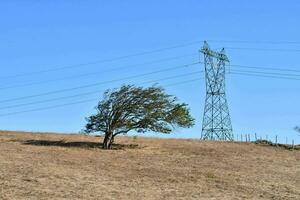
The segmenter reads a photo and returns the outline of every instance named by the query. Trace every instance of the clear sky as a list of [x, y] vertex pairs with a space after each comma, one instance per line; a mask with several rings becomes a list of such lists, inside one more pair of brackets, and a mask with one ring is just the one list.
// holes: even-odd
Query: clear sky
[[[7, 116], [6, 113], [23, 111], [70, 103], [98, 97], [100, 99], [104, 89], [117, 87], [125, 83], [140, 83], [203, 70], [202, 64], [101, 85], [26, 99], [10, 101], [5, 100], [101, 82], [183, 65], [199, 61], [198, 51], [203, 43], [195, 43], [184, 47], [107, 62], [89, 63], [95, 61], [117, 57], [204, 40], [220, 40], [221, 42], [211, 42], [210, 46], [214, 49], [227, 46], [226, 52], [232, 64], [290, 69], [300, 70], [299, 58], [300, 54], [300, 0], [277, 1], [265, 0], [224, 1], [216, 0], [187, 0], [183, 1], [159, 0], [144, 1], [132, 0], [125, 1], [117, 0], [103, 1], [89, 0], [81, 1], [73, 0], [65, 1], [13, 0], [0, 2], [0, 36], [1, 40], [0, 51], [1, 81], [0, 91], [0, 128], [8, 130], [79, 132], [85, 124], [85, 117], [93, 113], [96, 100], [80, 104], [39, 111]], [[287, 137], [300, 143], [299, 137], [292, 128], [300, 124], [300, 81], [228, 74], [227, 79], [227, 96], [235, 135], [243, 133], [257, 134], [265, 137], [274, 138], [277, 134], [282, 142]], [[168, 92], [177, 96], [180, 100], [189, 104], [193, 115], [196, 119], [196, 126], [188, 130], [178, 130], [167, 137], [200, 138], [205, 93], [204, 80], [182, 84], [166, 87]], [[162, 86], [203, 77], [200, 73], [187, 76], [159, 81]], [[16, 107], [18, 105], [78, 94], [88, 92], [92, 94], [43, 103]], [[19, 75], [73, 65], [90, 63], [91, 64], [54, 71], [39, 73], [23, 76]], [[273, 42], [294, 41], [299, 43], [238, 43], [225, 41], [269, 41]], [[149, 64], [151, 62], [175, 57], [176, 59]], [[273, 49], [273, 51], [264, 51], [256, 49]], [[121, 68], [116, 71], [108, 71], [112, 68]], [[231, 48], [255, 48], [255, 50]], [[287, 49], [293, 49], [299, 51], [284, 51]], [[86, 76], [80, 76], [88, 73], [94, 73]], [[154, 135], [165, 137], [159, 133]]]

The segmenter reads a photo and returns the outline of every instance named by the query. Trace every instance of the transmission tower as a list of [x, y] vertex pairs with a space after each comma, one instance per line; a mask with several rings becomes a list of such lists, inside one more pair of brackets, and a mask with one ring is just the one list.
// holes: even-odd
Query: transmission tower
[[225, 53], [224, 47], [219, 53], [210, 49], [208, 44], [205, 40], [203, 48], [199, 51], [204, 54], [205, 77], [206, 83], [206, 95], [204, 113], [203, 119], [201, 139], [206, 140], [233, 140], [233, 134], [230, 116], [226, 97], [225, 90], [225, 65], [229, 60]]

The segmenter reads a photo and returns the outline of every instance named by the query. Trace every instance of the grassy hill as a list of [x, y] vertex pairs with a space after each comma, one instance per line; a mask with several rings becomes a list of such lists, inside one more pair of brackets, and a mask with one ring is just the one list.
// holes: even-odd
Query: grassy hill
[[249, 143], [199, 141], [195, 140], [121, 137], [116, 138], [116, 150], [107, 151], [98, 148], [98, 143], [102, 138], [90, 136], [50, 134], [46, 133], [29, 133], [7, 132], [2, 131], [0, 135], [0, 199], [173, 199], [300, 199], [300, 151], [296, 150], [292, 151], [279, 147], [265, 146]]

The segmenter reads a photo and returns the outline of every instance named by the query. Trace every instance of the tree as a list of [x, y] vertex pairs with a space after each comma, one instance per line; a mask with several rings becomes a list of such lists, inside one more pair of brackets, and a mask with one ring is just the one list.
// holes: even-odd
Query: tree
[[295, 130], [300, 133], [300, 127], [295, 127]]
[[134, 85], [125, 85], [118, 89], [108, 90], [104, 93], [104, 98], [99, 102], [97, 108], [96, 106], [97, 113], [87, 118], [87, 123], [84, 131], [87, 133], [97, 132], [104, 133], [103, 148], [106, 149], [111, 149], [115, 136], [122, 134], [126, 134], [130, 131], [134, 130], [138, 132], [143, 133], [150, 131], [164, 133], [170, 133], [174, 128], [181, 127], [188, 128], [194, 126], [194, 120], [191, 116], [186, 104], [178, 102], [177, 98], [171, 95], [166, 94], [163, 88], [154, 86], [146, 88], [133, 86]]

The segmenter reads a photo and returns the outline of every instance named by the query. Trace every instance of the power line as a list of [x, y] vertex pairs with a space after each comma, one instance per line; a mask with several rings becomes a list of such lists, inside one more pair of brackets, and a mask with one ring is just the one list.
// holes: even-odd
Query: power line
[[59, 71], [69, 69], [77, 68], [79, 67], [91, 65], [103, 63], [116, 61], [118, 60], [122, 60], [133, 57], [142, 56], [144, 55], [157, 53], [173, 49], [181, 48], [194, 45], [202, 42], [204, 41], [192, 41], [194, 42], [190, 42], [182, 44], [170, 46], [168, 47], [160, 48], [152, 50], [140, 52], [112, 58], [97, 60], [87, 62], [83, 63], [58, 67], [42, 70], [32, 72], [17, 74], [13, 75], [5, 76], [0, 77], [2, 79], [12, 78], [19, 77], [28, 76], [45, 73]]
[[14, 101], [28, 99], [35, 97], [45, 96], [53, 94], [60, 93], [68, 91], [76, 90], [86, 88], [92, 87], [104, 84], [116, 82], [120, 81], [125, 80], [136, 78], [153, 74], [161, 73], [162, 72], [171, 71], [176, 69], [183, 68], [199, 64], [199, 62], [194, 62], [196, 63], [193, 63], [182, 65], [177, 66], [164, 69], [150, 72], [148, 73], [144, 73], [132, 76], [124, 77], [125, 78], [116, 79], [89, 84], [81, 86], [70, 88], [63, 89], [59, 90], [52, 91], [38, 94], [20, 97], [2, 100], [0, 102], [1, 103]]
[[[96, 98], [90, 98], [92, 99], [81, 100], [83, 101], [78, 101], [62, 104], [55, 105], [51, 106], [44, 107], [32, 109], [20, 111], [7, 113], [1, 114], [0, 113], [0, 117], [2, 117], [14, 115], [33, 112], [39, 111], [52, 109], [62, 107], [74, 105], [90, 102], [95, 101], [100, 99]], [[201, 80], [199, 78], [197, 79], [193, 79], [184, 81], [171, 84], [167, 85], [166, 87], [174, 86], [176, 85], [189, 83]]]
[[[171, 57], [163, 59], [155, 60], [147, 62], [131, 65], [125, 66], [127, 67], [117, 67], [106, 70], [88, 73], [77, 75], [71, 76], [55, 79], [48, 80], [35, 82], [29, 83], [23, 83], [21, 84], [8, 86], [0, 87], [0, 90], [16, 88], [28, 87], [29, 86], [44, 84], [54, 82], [79, 78], [91, 76], [104, 73], [106, 72], [110, 72], [122, 69], [124, 69], [139, 66], [151, 64], [159, 63], [167, 61], [172, 60], [183, 58], [189, 56], [193, 56], [197, 54], [188, 54], [183, 56], [177, 57]], [[231, 64], [230, 67], [248, 68], [253, 69], [268, 70], [279, 71], [298, 72], [300, 73], [300, 70], [274, 67], [255, 66], [243, 65]]]
[[250, 44], [300, 44], [300, 42], [298, 41], [258, 41], [242, 40], [207, 40], [208, 42], [215, 43], [233, 43]]
[[192, 79], [184, 81], [172, 83], [170, 84], [164, 85], [164, 87], [174, 86], [184, 84], [193, 82], [202, 80], [204, 78], [199, 78], [195, 79]]
[[[95, 94], [99, 92], [97, 89], [97, 91], [93, 91], [72, 95], [60, 97], [44, 100], [37, 101], [26, 103], [12, 105], [8, 106], [0, 107], [0, 110], [8, 109], [12, 108], [21, 107], [32, 105], [40, 104], [44, 103], [51, 102], [59, 100], [68, 99], [76, 97], [80, 97]], [[201, 73], [203, 73], [203, 70], [199, 71], [196, 71], [189, 73], [182, 74], [173, 76], [170, 76], [154, 80], [146, 81], [138, 84], [142, 84], [155, 83], [159, 81], [170, 80], [172, 79], [184, 77]]]
[[244, 72], [230, 72], [230, 74], [235, 75], [242, 75], [247, 76], [258, 77], [271, 78], [280, 79], [295, 80], [300, 80], [300, 79], [296, 78], [288, 77], [284, 77], [276, 76], [268, 75], [256, 74]]
[[16, 88], [28, 87], [29, 86], [44, 84], [48, 83], [61, 81], [75, 79], [85, 77], [93, 76], [99, 74], [101, 74], [107, 72], [111, 72], [128, 68], [141, 66], [153, 64], [160, 63], [172, 60], [180, 59], [185, 57], [197, 55], [198, 54], [186, 54], [188, 55], [172, 57], [146, 62], [141, 63], [137, 64], [130, 65], [122, 67], [116, 67], [109, 69], [101, 71], [93, 72], [86, 73], [77, 75], [70, 76], [54, 79], [40, 81], [28, 83], [22, 83], [22, 82], [16, 85], [11, 85], [0, 87], [0, 90]]
[[244, 65], [230, 64], [230, 68], [232, 66], [242, 68], [258, 69], [265, 70], [281, 71], [297, 72], [299, 72], [300, 74], [300, 70], [285, 68], [271, 67], [267, 66], [269, 67], [263, 66], [254, 66]]
[[[88, 99], [80, 101], [73, 102], [62, 104], [51, 106], [44, 107], [33, 109], [26, 110], [14, 112], [4, 113], [5, 114], [0, 114], [0, 117], [3, 117], [8, 116], [21, 114], [35, 112], [40, 111], [53, 109], [63, 107], [81, 104], [91, 102], [98, 100], [100, 99], [98, 98], [90, 98], [92, 99]], [[237, 75], [243, 75], [255, 77], [262, 77], [282, 79], [300, 80], [300, 79], [289, 78], [272, 76], [262, 75], [256, 75], [244, 73], [239, 73], [233, 72], [230, 74]], [[171, 84], [166, 85], [163, 87], [168, 87], [178, 85], [194, 82], [202, 80], [199, 78], [195, 79], [194, 79], [178, 82]]]
[[[12, 75], [4, 76], [0, 77], [2, 79], [3, 79], [28, 76], [58, 71], [86, 66], [103, 63], [116, 61], [118, 60], [122, 60], [128, 58], [140, 56], [157, 53], [173, 49], [186, 47], [189, 46], [202, 43], [204, 41], [194, 41], [186, 43], [157, 49], [146, 51], [140, 52], [112, 58], [97, 60], [72, 65], [68, 65], [42, 70], [25, 73], [23, 73]], [[278, 41], [280, 42], [274, 41], [245, 41], [225, 40], [207, 40], [207, 41], [219, 43], [259, 43], [280, 44], [299, 44], [300, 42], [292, 41]], [[300, 52], [300, 49], [268, 49], [254, 48], [232, 47], [226, 47], [227, 49], [236, 50], [244, 50], [265, 51], [277, 51], [296, 52]]]
[[257, 51], [267, 51], [282, 52], [300, 52], [300, 49], [279, 49], [263, 48], [250, 48], [244, 47], [246, 48], [242, 47], [233, 47], [227, 46], [223, 48], [226, 48], [224, 49], [235, 50], [242, 50]]
[[90, 99], [79, 101], [68, 103], [56, 105], [52, 106], [44, 107], [33, 109], [25, 110], [21, 111], [13, 112], [2, 114], [0, 114], [0, 117], [6, 116], [19, 114], [33, 112], [38, 111], [51, 109], [56, 108], [68, 106], [73, 105], [85, 103], [97, 100], [99, 98], [92, 98], [94, 99]]
[[265, 74], [270, 75], [281, 76], [288, 77], [292, 76], [292, 77], [294, 76], [299, 77], [300, 75], [300, 74], [291, 74], [279, 73], [269, 72], [257, 71], [241, 70], [232, 70], [230, 71], [241, 72], [249, 73], [260, 74]]
[[[92, 84], [80, 87], [72, 88], [56, 91], [54, 91], [50, 93], [41, 93], [43, 94], [29, 96], [17, 98], [4, 100], [0, 101], [1, 102], [6, 102], [11, 101], [20, 100], [24, 98], [30, 98], [38, 96], [42, 96], [55, 93], [71, 90], [83, 88], [87, 87], [91, 87], [96, 85], [108, 83], [131, 78], [134, 78], [138, 76], [142, 76], [155, 73], [161, 72], [161, 70], [160, 69], [159, 71], [143, 74], [140, 75], [127, 77], [123, 79], [119, 79], [102, 82], [94, 84]], [[290, 74], [274, 73], [260, 72], [252, 71], [248, 71], [234, 70], [237, 72], [256, 73], [271, 75], [290, 76], [300, 76], [300, 75], [294, 74]], [[233, 66], [246, 67], [250, 68], [261, 69], [276, 70], [285, 71], [297, 71], [299, 70], [283, 69], [271, 68], [255, 67], [239, 65], [230, 65]], [[173, 69], [168, 68], [167, 71], [171, 70]], [[192, 64], [194, 64], [201, 63], [199, 62], [195, 63]], [[164, 70], [162, 70], [162, 71], [166, 71]], [[186, 66], [185, 64], [184, 66]]]

